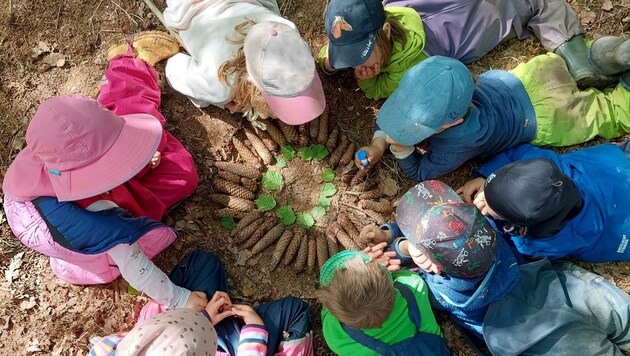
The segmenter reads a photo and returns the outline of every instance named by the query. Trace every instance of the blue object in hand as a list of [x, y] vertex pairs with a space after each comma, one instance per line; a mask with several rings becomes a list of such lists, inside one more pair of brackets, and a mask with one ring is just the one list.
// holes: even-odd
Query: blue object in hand
[[357, 153], [357, 157], [360, 161], [362, 166], [367, 168], [369, 165], [368, 158], [367, 160], [367, 155], [366, 151], [362, 150], [359, 150]]

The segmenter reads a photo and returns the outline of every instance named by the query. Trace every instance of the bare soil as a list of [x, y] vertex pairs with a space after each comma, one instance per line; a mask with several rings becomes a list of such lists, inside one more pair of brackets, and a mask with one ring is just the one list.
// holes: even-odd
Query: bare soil
[[[145, 30], [162, 30], [161, 24], [142, 2], [126, 0], [61, 0], [9, 0], [0, 10], [0, 158], [0, 178], [24, 143], [24, 134], [29, 120], [40, 102], [54, 95], [73, 93], [96, 96], [101, 76], [106, 67], [105, 51], [112, 45], [119, 43], [128, 35]], [[140, 308], [147, 300], [146, 296], [130, 294], [123, 280], [100, 286], [73, 286], [60, 281], [50, 271], [47, 258], [22, 246], [12, 234], [3, 213], [0, 212], [0, 328], [0, 354], [87, 354], [90, 336], [107, 334], [131, 328]], [[235, 244], [211, 213], [219, 207], [207, 201], [207, 194], [212, 193], [213, 160], [230, 160], [233, 156], [230, 139], [244, 124], [244, 119], [215, 108], [197, 109], [183, 96], [168, 90], [163, 96], [162, 111], [169, 121], [167, 127], [193, 153], [200, 176], [200, 185], [196, 193], [175, 209], [165, 221], [182, 232], [178, 241], [158, 256], [155, 261], [163, 270], [169, 271], [184, 254], [198, 248], [207, 249], [219, 255], [228, 269], [230, 288], [236, 299], [254, 304], [289, 295], [300, 296], [313, 304], [313, 324], [316, 340], [316, 355], [331, 354], [322, 338], [319, 313], [321, 307], [314, 298], [317, 276], [313, 271], [296, 275], [289, 267], [270, 271], [270, 250], [253, 257]], [[375, 125], [375, 115], [382, 102], [368, 101], [357, 88], [351, 72], [330, 77], [322, 76], [331, 118], [348, 138], [360, 146], [367, 142]], [[570, 0], [591, 39], [610, 34], [627, 36], [630, 19], [630, 0]], [[283, 14], [296, 23], [315, 55], [326, 39], [322, 25], [325, 0], [294, 1], [280, 1]], [[294, 205], [298, 211], [309, 210], [319, 194], [320, 184], [316, 179], [321, 168], [317, 164], [295, 162], [294, 173], [287, 173], [286, 191], [278, 196], [279, 202]], [[544, 51], [534, 39], [507, 42], [469, 67], [476, 73], [491, 69], [508, 69]], [[626, 291], [630, 291], [630, 265], [626, 263], [579, 264], [602, 275]], [[377, 175], [379, 179], [392, 178], [403, 192], [413, 184], [400, 171], [392, 158], [385, 158]], [[451, 351], [456, 355], [472, 355], [472, 351], [443, 315], [439, 315]], [[443, 178], [446, 183], [456, 187], [463, 183], [475, 161]], [[335, 198], [354, 205], [357, 200], [351, 188], [341, 188]], [[333, 214], [340, 204], [333, 204], [328, 214]], [[164, 0], [155, 2], [163, 10]]]

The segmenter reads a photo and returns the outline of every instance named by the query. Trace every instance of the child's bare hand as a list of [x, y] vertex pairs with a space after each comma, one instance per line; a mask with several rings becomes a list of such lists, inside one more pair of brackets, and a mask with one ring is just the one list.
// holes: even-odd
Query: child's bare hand
[[479, 211], [484, 215], [490, 215], [489, 210], [486, 199], [485, 198], [485, 192], [481, 190], [475, 197], [473, 201], [473, 202]]
[[361, 242], [367, 244], [378, 244], [382, 242], [386, 242], [389, 241], [391, 235], [391, 231], [387, 230], [382, 230], [376, 224], [371, 224], [364, 227], [361, 231], [359, 237]]
[[435, 264], [424, 254], [421, 251], [411, 244], [409, 244], [409, 253], [411, 257], [415, 264], [425, 271], [430, 273], [441, 274], [441, 267]]
[[[367, 169], [372, 167], [380, 160], [384, 153], [384, 151], [379, 148], [375, 146], [366, 146], [360, 148], [355, 155], [355, 159], [354, 161], [356, 166], [360, 169]], [[367, 168], [363, 166], [361, 160], [358, 158], [357, 153], [362, 150], [365, 151], [367, 155], [368, 164]]]
[[161, 153], [158, 151], [156, 151], [150, 161], [149, 165], [150, 165], [153, 170], [155, 168], [160, 164], [161, 160]]
[[375, 64], [375, 65], [371, 67], [365, 66], [359, 66], [361, 67], [355, 69], [355, 78], [359, 80], [366, 80], [372, 78], [376, 76], [380, 73], [380, 66], [379, 64]]
[[232, 303], [229, 297], [226, 292], [216, 291], [212, 298], [205, 308], [207, 312], [210, 317], [212, 324], [215, 325], [227, 317], [234, 315], [232, 308]]
[[475, 178], [466, 182], [463, 186], [456, 190], [456, 193], [462, 195], [462, 198], [468, 203], [473, 203], [473, 199], [481, 192], [483, 192], [485, 184], [485, 178]]
[[258, 314], [254, 310], [251, 306], [245, 305], [232, 305], [232, 312], [234, 316], [243, 318], [245, 324], [251, 324], [264, 325], [264, 323]]
[[208, 302], [207, 298], [205, 293], [198, 291], [192, 291], [187, 301], [184, 306], [186, 308], [193, 309], [197, 311], [202, 311], [207, 306]]
[[382, 242], [373, 246], [369, 246], [362, 250], [361, 252], [370, 256], [374, 260], [383, 265], [390, 271], [396, 271], [400, 269], [401, 262], [399, 259], [395, 259], [396, 253], [395, 251], [389, 251], [385, 252], [384, 250], [387, 246], [387, 242]]

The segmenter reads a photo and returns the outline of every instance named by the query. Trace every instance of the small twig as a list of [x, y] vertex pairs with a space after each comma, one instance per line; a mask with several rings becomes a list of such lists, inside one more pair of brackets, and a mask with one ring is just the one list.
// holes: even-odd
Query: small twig
[[138, 26], [138, 23], [133, 19], [131, 15], [118, 4], [115, 1], [111, 0], [110, 1], [115, 5], [122, 11], [126, 14], [129, 19], [129, 20], [133, 22], [135, 26]]
[[59, 29], [59, 25], [60, 15], [64, 4], [61, 4], [59, 7], [57, 14], [55, 25], [55, 29]]

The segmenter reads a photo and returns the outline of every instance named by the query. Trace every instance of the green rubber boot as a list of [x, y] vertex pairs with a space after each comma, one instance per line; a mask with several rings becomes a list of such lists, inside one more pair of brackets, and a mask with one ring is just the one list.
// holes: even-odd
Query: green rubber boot
[[566, 63], [570, 73], [575, 80], [579, 88], [595, 88], [602, 89], [612, 85], [619, 79], [604, 75], [593, 65], [589, 59], [589, 50], [586, 45], [584, 39], [580, 34], [573, 37], [568, 41], [559, 46], [554, 52], [562, 57]]
[[589, 50], [589, 60], [600, 72], [606, 75], [615, 75], [630, 70], [630, 39], [626, 39], [621, 37], [611, 36], [605, 36], [593, 42]]

